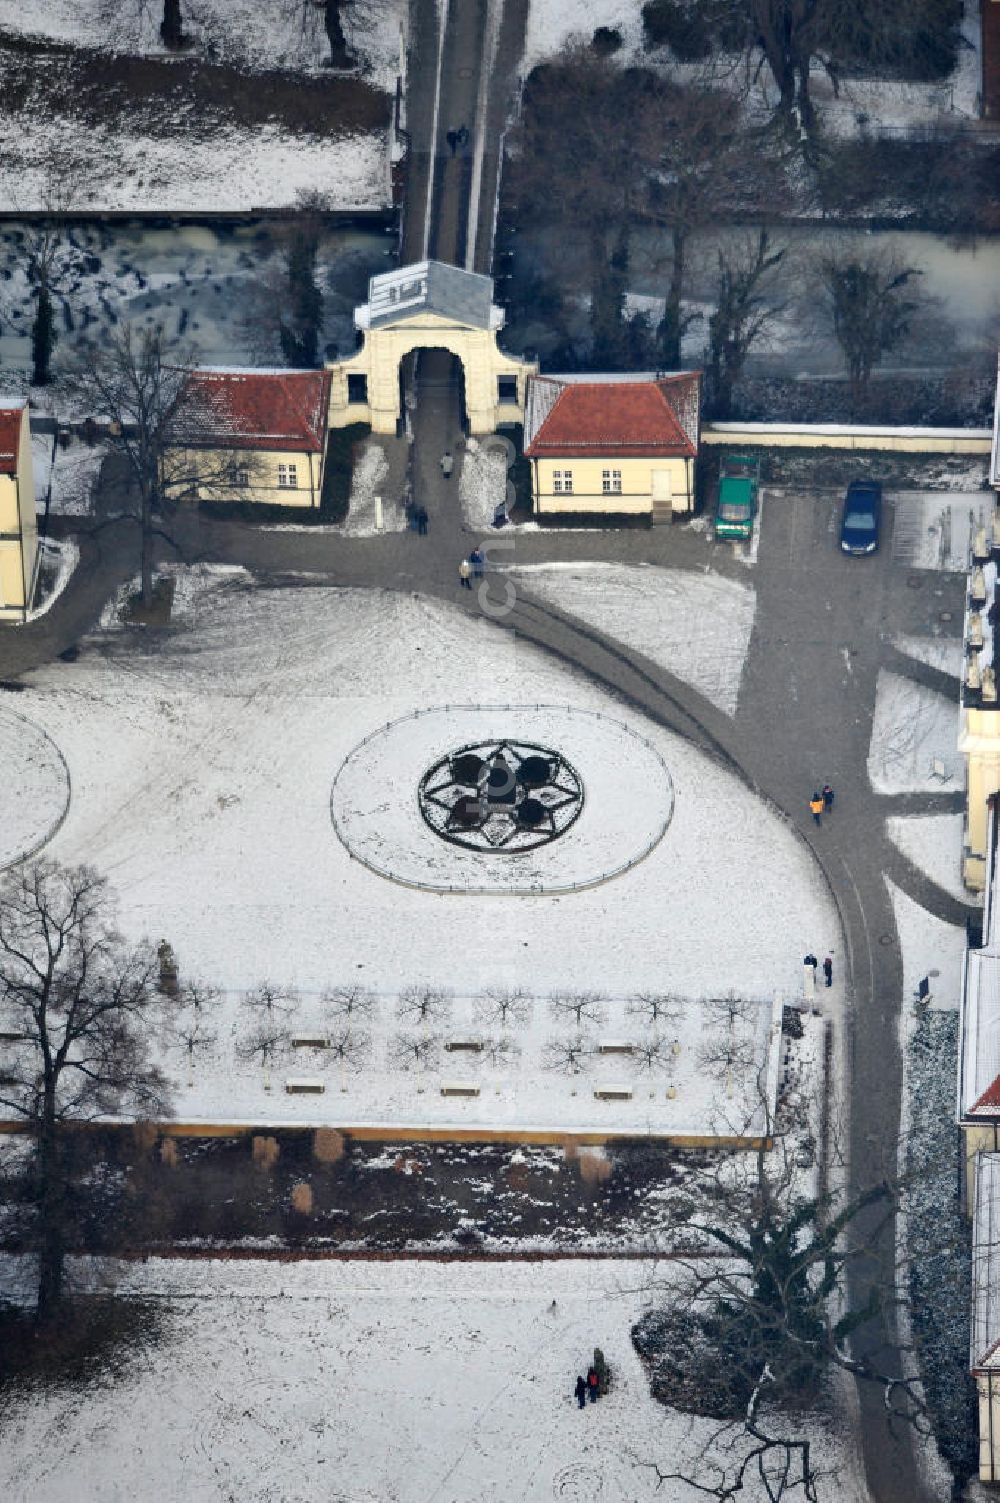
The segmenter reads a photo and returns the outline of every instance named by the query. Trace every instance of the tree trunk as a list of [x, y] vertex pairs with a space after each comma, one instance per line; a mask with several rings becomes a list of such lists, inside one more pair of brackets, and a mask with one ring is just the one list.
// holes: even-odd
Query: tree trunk
[[153, 546], [152, 523], [152, 496], [148, 481], [143, 484], [140, 499], [140, 560], [141, 602], [144, 607], [151, 607], [153, 599]]
[[36, 1162], [36, 1187], [38, 1214], [38, 1274], [36, 1323], [41, 1326], [51, 1323], [57, 1317], [62, 1302], [65, 1258], [64, 1212], [65, 1189], [61, 1149], [54, 1120], [43, 1120], [38, 1139]]
[[42, 280], [38, 290], [35, 317], [32, 328], [31, 338], [33, 371], [32, 384], [39, 386], [48, 385], [51, 379], [50, 362], [56, 339], [52, 299], [47, 283]]
[[163, 0], [163, 16], [160, 28], [161, 39], [166, 47], [174, 50], [182, 48], [185, 44], [186, 39], [183, 32], [183, 26], [181, 10], [181, 0]]
[[324, 25], [330, 48], [329, 66], [333, 68], [345, 68], [350, 66], [353, 60], [347, 45], [342, 25], [340, 12], [342, 7], [343, 0], [325, 0], [324, 13]]
[[669, 284], [667, 289], [663, 319], [660, 328], [661, 358], [665, 369], [679, 369], [681, 364], [682, 315], [681, 304], [684, 278], [686, 247], [686, 232], [676, 225], [672, 231], [673, 259]]

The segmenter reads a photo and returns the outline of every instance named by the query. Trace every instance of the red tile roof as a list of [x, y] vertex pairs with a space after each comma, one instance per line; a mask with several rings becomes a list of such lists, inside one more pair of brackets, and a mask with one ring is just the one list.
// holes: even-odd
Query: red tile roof
[[324, 447], [328, 423], [330, 375], [325, 371], [292, 371], [216, 370], [204, 369], [193, 372], [187, 386], [187, 397], [176, 419], [172, 435], [175, 441], [248, 449], [321, 452]]
[[699, 376], [693, 373], [647, 381], [619, 382], [567, 382], [524, 452], [530, 457], [567, 457], [588, 453], [627, 456], [694, 456], [697, 452], [697, 404]]
[[1000, 1077], [999, 1075], [973, 1105], [969, 1115], [981, 1112], [985, 1115], [997, 1115], [1000, 1111]]
[[16, 474], [24, 403], [13, 406], [0, 406], [0, 474]]

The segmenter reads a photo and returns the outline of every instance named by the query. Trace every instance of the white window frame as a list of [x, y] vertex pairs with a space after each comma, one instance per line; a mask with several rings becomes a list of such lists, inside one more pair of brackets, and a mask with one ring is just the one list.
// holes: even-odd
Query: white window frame
[[614, 494], [619, 496], [622, 492], [622, 473], [620, 469], [603, 469], [602, 474], [602, 491], [604, 495]]
[[249, 468], [244, 465], [234, 465], [230, 471], [230, 484], [235, 488], [248, 488], [250, 485], [250, 473]]
[[297, 468], [295, 463], [278, 462], [278, 488], [285, 489], [298, 489]]
[[553, 470], [553, 494], [573, 494], [573, 472], [569, 470]]

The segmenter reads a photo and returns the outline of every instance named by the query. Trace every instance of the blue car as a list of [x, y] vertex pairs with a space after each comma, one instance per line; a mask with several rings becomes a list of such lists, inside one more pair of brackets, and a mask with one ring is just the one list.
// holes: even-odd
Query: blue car
[[845, 500], [841, 526], [840, 545], [843, 552], [852, 555], [864, 555], [874, 553], [879, 545], [882, 499], [882, 491], [880, 482], [859, 480], [850, 482]]

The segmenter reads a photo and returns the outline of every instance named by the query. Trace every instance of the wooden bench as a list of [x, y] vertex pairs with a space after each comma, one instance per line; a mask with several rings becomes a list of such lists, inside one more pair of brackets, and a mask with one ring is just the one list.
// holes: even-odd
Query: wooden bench
[[307, 1047], [324, 1049], [329, 1047], [330, 1041], [327, 1035], [305, 1033], [292, 1034], [291, 1043], [293, 1047], [303, 1048]]
[[632, 1042], [621, 1040], [607, 1040], [599, 1042], [597, 1052], [601, 1054], [630, 1054], [634, 1052], [635, 1046]]
[[464, 1051], [467, 1052], [482, 1052], [484, 1048], [482, 1040], [468, 1039], [447, 1040], [444, 1047], [446, 1052]]
[[318, 1077], [295, 1077], [286, 1079], [285, 1084], [286, 1094], [321, 1094], [325, 1092], [325, 1081]]
[[472, 1082], [449, 1082], [440, 1084], [440, 1092], [441, 1096], [456, 1097], [478, 1097], [480, 1093], [480, 1087], [478, 1083]]
[[605, 1084], [594, 1087], [594, 1097], [601, 1100], [630, 1100], [633, 1095], [632, 1087], [625, 1084]]

